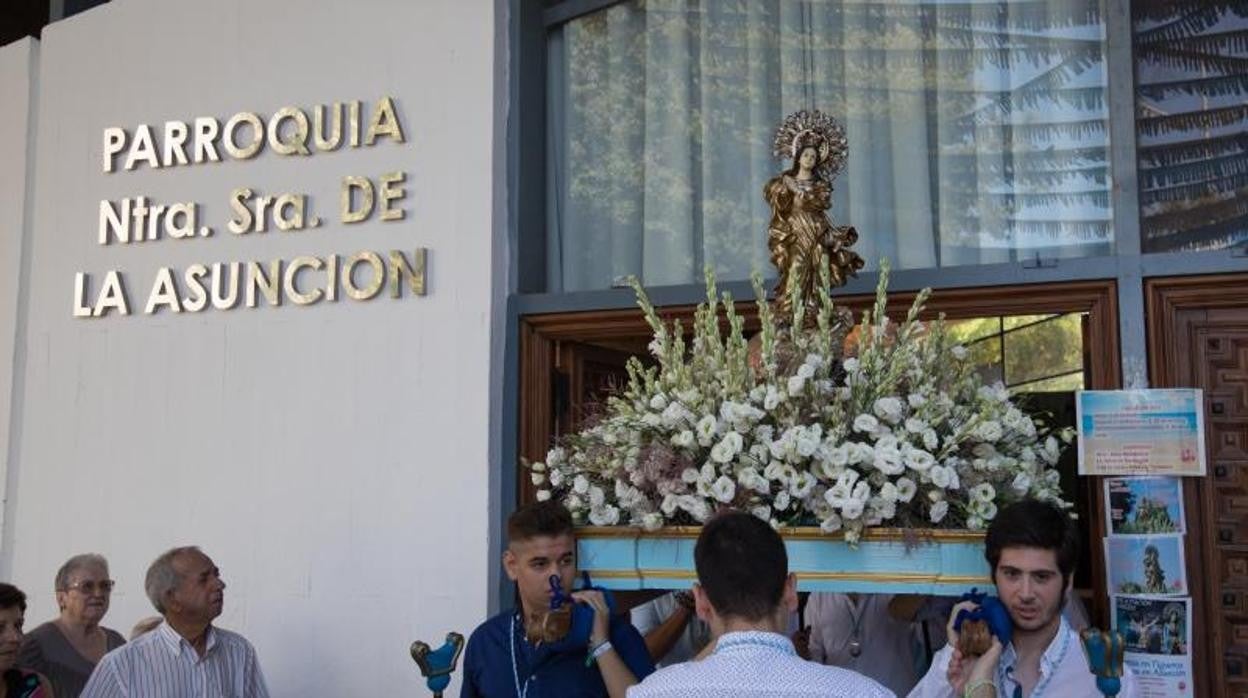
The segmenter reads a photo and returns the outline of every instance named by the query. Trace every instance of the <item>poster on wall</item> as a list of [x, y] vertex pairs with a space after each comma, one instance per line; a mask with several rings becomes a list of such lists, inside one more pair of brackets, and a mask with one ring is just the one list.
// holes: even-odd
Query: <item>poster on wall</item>
[[1186, 578], [1183, 537], [1179, 534], [1150, 536], [1106, 537], [1105, 542], [1106, 567], [1110, 594], [1157, 595], [1186, 595], [1189, 589]]
[[1108, 477], [1103, 482], [1106, 513], [1110, 536], [1185, 533], [1185, 515], [1182, 494], [1182, 480], [1177, 477]]
[[1111, 598], [1114, 629], [1123, 636], [1125, 643], [1125, 662], [1135, 674], [1138, 694], [1142, 698], [1165, 698], [1193, 695], [1191, 652], [1191, 598], [1116, 595]]
[[1198, 389], [1142, 389], [1113, 391], [1078, 391], [1076, 400], [1077, 422], [1079, 435], [1078, 469], [1079, 475], [1157, 475], [1202, 476], [1206, 473], [1202, 391]]

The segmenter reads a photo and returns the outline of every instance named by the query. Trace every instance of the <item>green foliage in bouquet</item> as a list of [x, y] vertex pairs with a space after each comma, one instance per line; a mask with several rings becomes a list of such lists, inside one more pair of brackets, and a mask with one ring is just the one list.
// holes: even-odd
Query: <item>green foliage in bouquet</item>
[[892, 324], [886, 314], [887, 265], [883, 265], [874, 308], [863, 313], [856, 335], [856, 349], [846, 356], [846, 339], [854, 328], [852, 314], [837, 307], [825, 289], [812, 301], [800, 298], [799, 283], [790, 284], [792, 318], [775, 318], [758, 274], [753, 280], [761, 328], [755, 341], [748, 341], [729, 293], [720, 294], [708, 269], [706, 301], [698, 306], [689, 332], [678, 322], [664, 323], [635, 279], [632, 286], [654, 336], [648, 348], [656, 362], [648, 367], [635, 358], [628, 363], [628, 386], [610, 399], [596, 421], [550, 450], [545, 461], [528, 464], [540, 499], [559, 497], [579, 522], [597, 525], [637, 525], [652, 531], [664, 525], [700, 524], [723, 507], [746, 510], [776, 526], [816, 526], [856, 543], [865, 527], [984, 529], [1004, 504], [1027, 496], [1063, 503], [1055, 464], [1071, 431], [1059, 432], [1021, 412], [1002, 384], [985, 385], [964, 350], [947, 336], [943, 322], [924, 323], [918, 319], [929, 291], [919, 293], [902, 323]]

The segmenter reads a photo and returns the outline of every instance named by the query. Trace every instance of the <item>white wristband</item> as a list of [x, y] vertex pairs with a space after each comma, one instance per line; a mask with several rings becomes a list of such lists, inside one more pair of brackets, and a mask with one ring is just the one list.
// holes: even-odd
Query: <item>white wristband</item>
[[608, 639], [593, 648], [591, 652], [591, 659], [596, 660], [613, 648], [611, 643]]

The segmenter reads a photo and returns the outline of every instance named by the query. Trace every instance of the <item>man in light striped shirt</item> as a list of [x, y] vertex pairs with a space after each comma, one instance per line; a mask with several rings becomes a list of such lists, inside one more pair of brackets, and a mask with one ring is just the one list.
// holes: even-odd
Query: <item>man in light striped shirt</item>
[[164, 616], [164, 622], [154, 630], [105, 655], [95, 669], [81, 698], [268, 698], [268, 693], [254, 648], [242, 635], [211, 626], [212, 621], [222, 613], [224, 584], [213, 561], [196, 547], [180, 547], [168, 551], [156, 559], [148, 569], [145, 584], [146, 591], [157, 611]]

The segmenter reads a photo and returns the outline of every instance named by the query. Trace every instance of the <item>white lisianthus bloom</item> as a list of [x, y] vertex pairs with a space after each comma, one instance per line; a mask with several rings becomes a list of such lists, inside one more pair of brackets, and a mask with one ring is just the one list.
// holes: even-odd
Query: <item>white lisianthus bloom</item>
[[646, 412], [641, 419], [642, 423], [651, 428], [659, 427], [662, 422], [660, 415], [650, 412]]
[[914, 434], [922, 434], [928, 427], [927, 423], [920, 419], [913, 417], [905, 419], [905, 430]]
[[954, 491], [961, 489], [960, 476], [956, 468], [951, 468], [949, 471], [949, 489]]
[[817, 483], [817, 479], [810, 473], [804, 471], [797, 474], [789, 483], [789, 491], [795, 499], [803, 500], [809, 495]]
[[947, 489], [950, 483], [953, 471], [943, 466], [932, 466], [928, 472], [928, 476], [930, 477], [932, 484], [941, 489]]
[[773, 440], [774, 428], [770, 425], [764, 425], [757, 425], [753, 430], [754, 440], [761, 443], [768, 443]]
[[692, 431], [686, 429], [679, 432], [671, 437], [671, 444], [680, 448], [692, 448], [696, 442], [696, 438]]
[[995, 442], [1002, 438], [1004, 433], [1000, 423], [995, 420], [988, 420], [978, 425], [975, 430], [976, 436], [980, 439], [986, 442]]
[[954, 345], [950, 350], [950, 352], [956, 360], [963, 360], [967, 357], [968, 353], [965, 347], [959, 345]]
[[552, 469], [549, 474], [550, 483], [552, 487], [560, 487], [563, 483], [565, 478], [562, 471]]
[[799, 376], [805, 380], [807, 380], [813, 377], [815, 372], [815, 367], [808, 363], [804, 363], [798, 367], [795, 375]]
[[800, 375], [794, 375], [787, 380], [787, 394], [795, 396], [801, 394], [804, 388], [807, 379]]
[[591, 509], [589, 516], [590, 523], [596, 526], [611, 526], [619, 523], [619, 509], [610, 505], [599, 508], [595, 508]]
[[843, 486], [848, 493], [858, 481], [860, 474], [856, 471], [851, 469], [843, 472], [841, 474], [837, 479], [836, 486]]
[[570, 494], [564, 499], [564, 504], [567, 509], [574, 512], [584, 508], [583, 500], [578, 496], [574, 494]]
[[855, 357], [850, 357], [843, 360], [842, 365], [844, 369], [847, 373], [855, 373], [859, 368], [859, 360]]
[[926, 449], [933, 451], [939, 446], [939, 439], [936, 433], [933, 429], [927, 429], [922, 434], [923, 443]]
[[1056, 463], [1060, 454], [1060, 447], [1056, 438], [1050, 436], [1047, 437], [1041, 454], [1043, 458], [1048, 464], [1052, 465]]
[[[896, 502], [900, 496], [898, 488], [893, 482], [886, 482], [881, 486], [878, 497], [885, 502]], [[891, 516], [887, 516], [884, 518], [891, 518]]]
[[843, 468], [849, 464], [849, 447], [844, 444], [838, 444], [827, 451], [827, 460], [829, 465], [838, 468]]
[[870, 444], [855, 442], [848, 443], [849, 460], [851, 464], [863, 464], [873, 462], [875, 457], [875, 449]]
[[551, 497], [551, 491], [546, 489], [537, 490], [535, 495], [537, 501], [542, 502], [549, 500]]
[[654, 410], [663, 410], [668, 404], [665, 394], [659, 393], [651, 397], [649, 404], [650, 408]]
[[897, 447], [895, 437], [888, 436], [881, 439], [875, 446], [873, 464], [876, 469], [888, 475], [897, 475], [902, 473], [905, 469], [901, 453]]
[[642, 516], [641, 523], [644, 529], [651, 532], [656, 531], [662, 527], [663, 523], [663, 516], [653, 511]]
[[871, 498], [871, 488], [869, 483], [865, 481], [859, 481], [854, 487], [851, 498], [859, 500], [865, 503], [867, 501]]
[[700, 475], [698, 469], [690, 467], [683, 469], [681, 476], [681, 480], [687, 484], [692, 484], [698, 480]]
[[942, 490], [934, 489], [927, 492], [928, 499], [933, 503], [941, 501], [945, 499], [945, 492]]
[[665, 496], [660, 505], [660, 509], [664, 515], [670, 517], [677, 511], [679, 500], [677, 496], [672, 494], [669, 494]]
[[916, 471], [922, 472], [931, 468], [935, 462], [934, 456], [926, 451], [919, 449], [911, 448], [906, 450], [904, 456], [906, 466]]
[[699, 476], [700, 480], [708, 484], [714, 481], [718, 476], [718, 471], [712, 463], [708, 461], [702, 465]]
[[548, 451], [546, 463], [549, 467], [554, 468], [559, 466], [566, 462], [566, 451], [561, 447], [556, 447]]
[[903, 503], [907, 503], [911, 501], [917, 492], [917, 486], [915, 482], [909, 478], [903, 477], [898, 479], [896, 484], [897, 496], [897, 500]]
[[540, 472], [531, 472], [531, 480], [533, 485], [538, 486], [542, 485], [545, 482], [546, 478], [544, 474]]
[[763, 401], [764, 409], [769, 412], [775, 409], [781, 400], [781, 397], [775, 386], [769, 385], [768, 387]]
[[734, 499], [736, 492], [736, 486], [734, 481], [730, 478], [726, 476], [720, 476], [711, 487], [711, 491], [715, 499], [723, 503], [729, 503]]
[[842, 519], [836, 513], [831, 513], [821, 521], [820, 526], [821, 530], [825, 533], [833, 533], [842, 529]]
[[934, 524], [939, 523], [946, 516], [948, 509], [948, 502], [942, 500], [932, 505], [929, 514], [929, 520]]
[[808, 429], [802, 430], [798, 433], [795, 442], [795, 449], [798, 455], [804, 458], [808, 458], [814, 454], [821, 444], [821, 425], [815, 424]]
[[705, 523], [710, 516], [711, 510], [705, 500], [697, 499], [687, 511], [694, 519], [700, 523]]
[[615, 491], [616, 499], [621, 500], [625, 499], [630, 490], [636, 491], [635, 488], [630, 487], [628, 484], [621, 480], [617, 479], [615, 482]]
[[838, 483], [824, 492], [823, 497], [824, 501], [830, 506], [837, 508], [841, 508], [850, 497], [851, 491], [851, 486], [839, 484]]
[[927, 399], [922, 393], [912, 393], [907, 398], [908, 403], [912, 409], [918, 409], [927, 403]]
[[712, 443], [716, 434], [717, 426], [717, 422], [714, 416], [708, 415], [704, 415], [697, 423], [695, 427], [695, 431], [699, 445], [710, 446]]
[[754, 443], [748, 450], [749, 454], [755, 461], [760, 463], [769, 459], [770, 457], [770, 447], [764, 443]]
[[748, 396], [751, 402], [758, 403], [762, 402], [764, 400], [766, 393], [766, 388], [760, 385], [755, 387], [750, 391]]
[[773, 504], [774, 508], [778, 511], [782, 511], [787, 509], [790, 503], [790, 494], [786, 491], [782, 490], [775, 496]]
[[713, 496], [711, 488], [711, 482], [700, 478], [695, 485], [695, 491], [698, 496], [704, 498], [709, 498]]
[[772, 460], [765, 468], [763, 472], [763, 477], [770, 481], [773, 481], [784, 485], [784, 464], [780, 461]]
[[608, 445], [612, 445], [616, 444], [618, 440], [617, 436], [613, 432], [609, 431], [602, 432], [602, 439], [604, 444]]
[[850, 498], [844, 502], [841, 512], [844, 519], [857, 519], [861, 517], [864, 511], [865, 505], [864, 501], [854, 498]]
[[712, 459], [720, 463], [728, 463], [732, 461], [741, 450], [743, 445], [743, 440], [741, 435], [734, 431], [725, 435], [723, 439], [712, 448], [711, 453]]
[[975, 507], [977, 515], [986, 521], [990, 521], [995, 518], [998, 511], [996, 504], [992, 502], [979, 502], [977, 507]]
[[601, 487], [594, 486], [589, 489], [589, 500], [591, 508], [597, 509], [602, 507], [605, 502], [605, 494]]
[[1032, 483], [1032, 478], [1028, 473], [1020, 472], [1016, 474], [1011, 486], [1013, 490], [1020, 495], [1024, 495], [1031, 489]]
[[879, 422], [874, 416], [866, 414], [860, 414], [854, 419], [853, 426], [854, 431], [870, 434], [875, 433], [879, 428]]
[[985, 522], [980, 516], [970, 516], [967, 520], [967, 527], [972, 530], [983, 530], [985, 527]]
[[874, 403], [873, 408], [875, 415], [891, 424], [898, 424], [902, 419], [904, 410], [904, 406], [902, 402], [899, 398], [890, 396], [877, 399]]
[[761, 494], [765, 495], [770, 493], [770, 485], [766, 478], [762, 477], [755, 468], [749, 467], [740, 469], [737, 473], [737, 479], [738, 483], [741, 487], [755, 491]]
[[582, 475], [577, 475], [573, 482], [573, 491], [579, 495], [584, 495], [588, 493], [590, 485], [587, 479]]
[[546, 469], [546, 465], [541, 462], [535, 462], [530, 465], [530, 470], [534, 472], [544, 472]]
[[770, 521], [771, 515], [771, 507], [766, 505], [760, 505], [750, 509], [751, 514], [763, 521]]
[[995, 490], [991, 484], [985, 482], [977, 485], [970, 490], [971, 500], [977, 500], [983, 502], [992, 502], [996, 495]]

